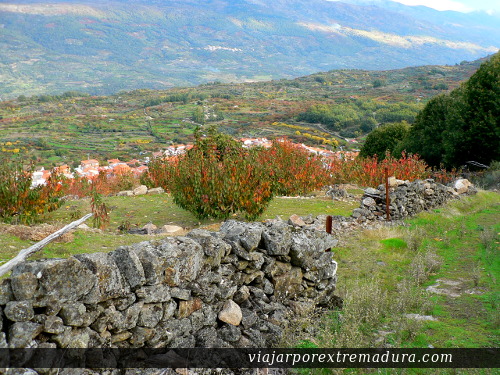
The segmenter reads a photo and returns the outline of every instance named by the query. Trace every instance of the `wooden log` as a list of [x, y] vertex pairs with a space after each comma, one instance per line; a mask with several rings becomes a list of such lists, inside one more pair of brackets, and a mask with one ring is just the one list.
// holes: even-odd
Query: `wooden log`
[[0, 277], [7, 273], [17, 265], [25, 261], [28, 257], [44, 248], [48, 244], [61, 236], [65, 233], [80, 225], [92, 216], [94, 214], [90, 213], [80, 219], [69, 224], [57, 231], [30, 247], [26, 249], [21, 250], [17, 256], [0, 267]]

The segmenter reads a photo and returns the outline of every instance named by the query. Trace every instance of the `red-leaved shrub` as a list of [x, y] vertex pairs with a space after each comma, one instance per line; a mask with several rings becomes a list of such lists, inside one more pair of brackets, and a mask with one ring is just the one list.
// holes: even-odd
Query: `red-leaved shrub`
[[393, 176], [399, 179], [406, 180], [424, 179], [431, 177], [431, 172], [425, 162], [416, 155], [408, 155], [403, 153], [400, 159], [396, 159], [387, 153], [385, 160], [379, 161], [377, 157], [359, 158], [349, 160], [335, 159], [331, 160], [329, 168], [332, 176], [332, 183], [351, 183], [363, 186], [377, 186], [385, 181], [385, 169], [387, 166], [389, 176]]

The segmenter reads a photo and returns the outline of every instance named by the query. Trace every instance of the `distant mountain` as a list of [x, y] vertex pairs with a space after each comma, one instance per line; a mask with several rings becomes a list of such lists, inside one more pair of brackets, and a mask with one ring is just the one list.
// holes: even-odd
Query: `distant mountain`
[[80, 90], [95, 94], [110, 94], [124, 89], [145, 88], [163, 89], [174, 86], [196, 84], [216, 81], [237, 82], [290, 78], [333, 69], [390, 69], [429, 64], [452, 64], [485, 56], [498, 50], [500, 37], [500, 17], [484, 13], [439, 12], [426, 7], [410, 7], [384, 0], [347, 0], [343, 2], [320, 0], [122, 0], [107, 1], [89, 0], [49, 1], [13, 0], [13, 3], [0, 3], [0, 97], [4, 99], [23, 95], [59, 93], [71, 90]]

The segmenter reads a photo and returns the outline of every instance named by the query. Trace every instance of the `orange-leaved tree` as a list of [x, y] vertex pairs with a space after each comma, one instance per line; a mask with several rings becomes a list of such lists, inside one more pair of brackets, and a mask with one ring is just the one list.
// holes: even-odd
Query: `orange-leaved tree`
[[42, 214], [55, 210], [62, 204], [61, 197], [63, 194], [61, 187], [62, 180], [59, 175], [53, 173], [45, 185], [32, 186], [32, 175], [34, 168], [32, 164], [24, 166], [21, 161], [4, 158], [0, 159], [0, 220], [9, 223], [14, 223], [31, 224], [37, 221]]
[[330, 175], [321, 157], [313, 154], [296, 144], [286, 139], [280, 139], [273, 142], [272, 147], [259, 153], [259, 162], [268, 168], [272, 184], [273, 193], [277, 195], [304, 195], [316, 189], [319, 189], [330, 183]]
[[272, 186], [267, 169], [259, 162], [257, 157], [258, 151], [244, 149], [241, 144], [229, 136], [218, 132], [213, 128], [209, 128], [205, 136], [197, 132], [195, 146], [170, 166], [157, 164], [153, 166], [150, 176], [171, 192], [175, 203], [194, 214], [200, 219], [210, 217], [225, 219], [234, 213], [240, 212], [248, 219], [254, 219], [262, 213], [271, 201], [273, 195]]

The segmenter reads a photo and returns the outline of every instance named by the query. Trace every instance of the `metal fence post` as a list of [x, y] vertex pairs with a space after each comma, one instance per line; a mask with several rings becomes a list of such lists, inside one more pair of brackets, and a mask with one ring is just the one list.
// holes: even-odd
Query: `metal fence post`
[[389, 184], [388, 177], [389, 179], [388, 172], [388, 167], [385, 167], [385, 176], [386, 194], [386, 220], [389, 221], [390, 221], [390, 207], [389, 188]]
[[[332, 233], [332, 223], [333, 219], [332, 216], [328, 215], [326, 218], [326, 231], [329, 235], [330, 234]], [[331, 248], [327, 249], [326, 248], [325, 252], [330, 252], [331, 250]]]

